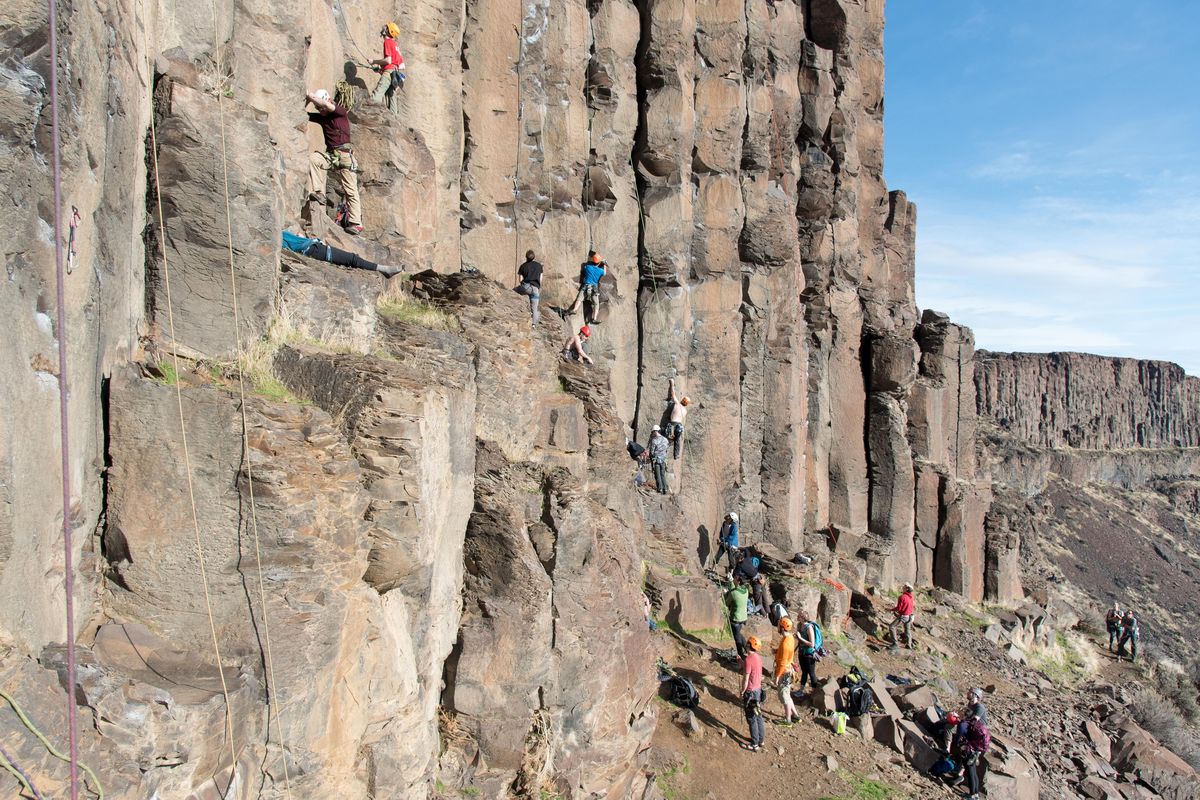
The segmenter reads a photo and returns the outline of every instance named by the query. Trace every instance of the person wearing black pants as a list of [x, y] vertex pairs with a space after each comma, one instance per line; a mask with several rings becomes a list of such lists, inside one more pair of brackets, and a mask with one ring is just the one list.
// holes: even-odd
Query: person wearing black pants
[[978, 766], [979, 757], [977, 753], [972, 753], [965, 758], [964, 769], [964, 775], [966, 786], [967, 800], [973, 800], [978, 797], [981, 790], [980, 780], [978, 774]]
[[798, 690], [802, 692], [808, 683], [813, 690], [817, 687], [818, 683], [815, 667], [818, 659], [815, 647], [815, 634], [811, 623], [803, 612], [798, 613], [800, 623], [798, 629], [798, 659], [801, 675]]
[[387, 265], [381, 265], [363, 258], [355, 253], [334, 247], [318, 240], [308, 247], [302, 254], [308, 257], [338, 265], [371, 271], [377, 271], [390, 278], [401, 271], [399, 267], [394, 267]]

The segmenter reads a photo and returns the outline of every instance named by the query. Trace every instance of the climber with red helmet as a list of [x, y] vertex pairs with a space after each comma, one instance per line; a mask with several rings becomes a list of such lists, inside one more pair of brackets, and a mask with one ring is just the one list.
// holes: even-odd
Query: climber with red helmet
[[348, 209], [342, 225], [348, 234], [356, 235], [362, 232], [361, 204], [357, 181], [358, 166], [353, 154], [351, 142], [351, 129], [347, 110], [343, 105], [335, 104], [328, 90], [320, 89], [306, 94], [306, 101], [315, 107], [317, 111], [308, 113], [309, 120], [321, 126], [326, 152], [313, 152], [310, 156], [310, 170], [308, 188], [308, 200], [324, 205], [326, 201], [325, 193], [327, 174], [332, 171], [337, 178]]
[[579, 311], [581, 304], [586, 304], [585, 311], [590, 310], [585, 321], [594, 325], [598, 301], [599, 282], [606, 273], [607, 264], [596, 251], [591, 251], [587, 260], [581, 265], [579, 282], [580, 284], [577, 296], [568, 310], [568, 314], [574, 314]]
[[677, 460], [681, 454], [685, 418], [691, 401], [687, 395], [677, 398], [675, 388], [675, 380], [671, 377], [669, 384], [668, 402], [670, 406], [670, 420], [667, 427], [667, 436], [673, 443], [673, 458]]
[[382, 75], [371, 96], [372, 103], [382, 104], [386, 101], [387, 108], [393, 113], [398, 113], [397, 90], [403, 87], [405, 62], [399, 51], [396, 40], [399, 34], [399, 26], [389, 21], [381, 29], [379, 34], [383, 39], [383, 58], [372, 60], [369, 65]]
[[590, 337], [591, 333], [590, 329], [586, 324], [579, 329], [577, 334], [573, 335], [564, 342], [562, 349], [562, 357], [567, 361], [575, 360], [582, 361], [588, 364], [594, 364], [593, 359], [585, 352], [584, 345]]

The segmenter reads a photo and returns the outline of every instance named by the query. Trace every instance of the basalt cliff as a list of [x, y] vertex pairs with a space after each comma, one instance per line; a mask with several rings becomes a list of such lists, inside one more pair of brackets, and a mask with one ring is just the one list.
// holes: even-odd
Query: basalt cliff
[[[914, 302], [915, 205], [883, 184], [883, 0], [528, 0], [282, 3], [109, 0], [62, 5], [59, 30], [64, 218], [79, 210], [66, 286], [66, 328], [56, 328], [47, 10], [21, 1], [0, 10], [4, 252], [0, 465], [0, 686], [62, 741], [69, 693], [79, 709], [80, 752], [112, 798], [428, 797], [446, 787], [488, 797], [657, 798], [647, 764], [658, 690], [642, 595], [679, 631], [722, 627], [720, 593], [701, 576], [725, 511], [741, 513], [743, 543], [816, 557], [805, 603], [835, 635], [846, 623], [853, 595], [910, 582], [997, 605], [1023, 602], [1022, 552], [1036, 531], [1021, 505], [1069, 462], [1097, 481], [1164, 457], [1141, 481], [1197, 473], [1197, 384], [1166, 364], [975, 354], [972, 332]], [[390, 280], [280, 252], [280, 230], [300, 230], [310, 154], [323, 146], [305, 111], [304, 93], [340, 81], [359, 93], [351, 118], [366, 232], [352, 239], [317, 211], [317, 234], [411, 275]], [[692, 398], [681, 459], [669, 461], [670, 495], [640, 490], [624, 445], [664, 420], [669, 378]], [[558, 349], [581, 318], [560, 318], [588, 249], [604, 254], [617, 285], [589, 346], [595, 366], [564, 362]], [[368, 101], [380, 24], [397, 21], [407, 77], [395, 115]], [[64, 574], [57, 349], [68, 352], [70, 519], [76, 570]], [[0, 736], [8, 755], [60, 791], [67, 770], [7, 715]], [[525, 249], [546, 264], [539, 324], [512, 288]], [[63, 615], [71, 578], [79, 665], [75, 686], [66, 686]], [[1196, 513], [1195, 483], [1178, 477], [1168, 495]], [[1078, 456], [1082, 449], [1140, 448], [1146, 457]]]

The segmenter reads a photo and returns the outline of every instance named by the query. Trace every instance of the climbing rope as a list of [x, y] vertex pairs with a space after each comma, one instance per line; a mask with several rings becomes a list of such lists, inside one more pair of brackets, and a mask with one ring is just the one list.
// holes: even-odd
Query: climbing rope
[[[250, 451], [243, 363], [238, 362], [237, 367], [242, 443], [242, 454], [246, 472], [259, 595], [263, 629], [264, 660], [267, 673], [267, 694], [270, 717], [275, 723], [283, 770], [286, 796], [291, 799], [290, 777], [287, 763], [286, 750], [278, 704], [265, 591], [253, 474]], [[223, 187], [230, 286], [236, 351], [240, 357], [243, 352], [234, 253], [232, 239], [226, 127], [222, 92], [217, 91], [217, 101], [219, 113]], [[217, 64], [217, 75], [221, 74], [220, 50], [214, 41], [214, 58]], [[212, 0], [214, 23], [216, 18], [216, 0]], [[232, 768], [237, 768], [235, 758]]]
[[516, 64], [516, 103], [517, 107], [516, 120], [514, 175], [513, 189], [514, 193], [513, 225], [514, 229], [514, 263], [521, 263], [519, 219], [519, 210], [521, 193], [519, 179], [521, 156], [522, 122], [521, 79], [524, 48], [523, 29], [524, 20], [522, 17], [522, 26], [516, 29], [518, 44], [518, 54]]
[[[0, 696], [10, 707], [22, 723], [39, 741], [54, 758], [71, 764], [72, 756], [62, 754], [37, 727], [30, 719], [13, 697], [6, 691], [0, 689]], [[85, 764], [80, 764], [75, 753], [75, 764], [86, 773], [96, 788], [96, 793], [99, 800], [103, 800], [104, 794], [102, 786], [95, 773]], [[5, 755], [5, 760], [16, 769], [12, 759]], [[74, 785], [73, 789], [77, 791], [78, 787]], [[28, 781], [27, 775], [23, 780]], [[23, 774], [17, 769], [17, 773]]]
[[53, 199], [54, 206], [53, 219], [57, 305], [55, 333], [58, 341], [58, 375], [62, 488], [62, 527], [63, 531], [66, 659], [66, 689], [68, 712], [69, 764], [69, 792], [71, 800], [78, 799], [78, 726], [74, 693], [76, 673], [74, 610], [74, 572], [71, 521], [71, 494], [69, 422], [68, 406], [69, 402], [65, 285], [62, 239], [62, 194], [58, 89], [57, 0], [47, 0], [49, 12], [50, 87]]
[[3, 747], [0, 747], [0, 767], [11, 774], [22, 786], [25, 793], [35, 798], [35, 800], [44, 800], [43, 795], [36, 789], [28, 775], [24, 771], [7, 752]]
[[[194, 541], [210, 633], [226, 711], [226, 726], [231, 758], [231, 786], [237, 762], [234, 740], [233, 713], [214, 617], [203, 545], [200, 531], [185, 417], [182, 401], [181, 381], [175, 380], [174, 384], [180, 427], [181, 441], [189, 503], [193, 526]], [[176, 375], [181, 375], [177, 350], [169, 265], [165, 244], [166, 234], [162, 206], [157, 145], [155, 111], [152, 104], [150, 119], [151, 150], [157, 215], [158, 219], [160, 253], [163, 265], [163, 283], [166, 302], [173, 368]]]

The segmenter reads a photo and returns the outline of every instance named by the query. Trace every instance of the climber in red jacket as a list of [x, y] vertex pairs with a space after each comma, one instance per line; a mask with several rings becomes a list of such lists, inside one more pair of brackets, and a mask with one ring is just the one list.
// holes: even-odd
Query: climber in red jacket
[[399, 51], [396, 40], [400, 32], [395, 22], [388, 22], [380, 29], [380, 35], [383, 39], [384, 58], [372, 60], [370, 65], [380, 73], [381, 77], [372, 94], [371, 99], [375, 104], [385, 104], [395, 114], [398, 110], [398, 99], [396, 95], [397, 90], [403, 86], [405, 62]]
[[911, 625], [915, 609], [915, 604], [913, 594], [913, 586], [906, 582], [895, 606], [891, 611], [895, 616], [889, 625], [889, 629], [892, 640], [892, 649], [899, 649], [900, 640], [897, 635], [897, 626], [902, 624], [907, 648], [912, 649]]

